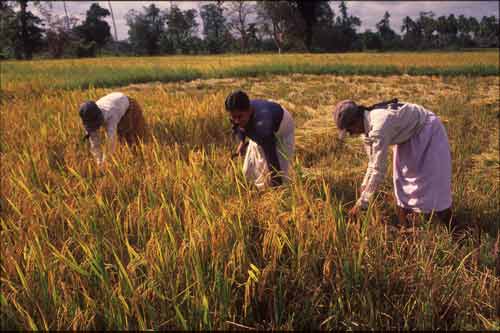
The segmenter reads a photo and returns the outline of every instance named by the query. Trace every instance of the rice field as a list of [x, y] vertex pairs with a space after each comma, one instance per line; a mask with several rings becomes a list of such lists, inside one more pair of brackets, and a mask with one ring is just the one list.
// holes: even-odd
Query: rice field
[[[135, 58], [17, 62], [3, 62], [0, 110], [0, 223], [1, 260], [0, 311], [1, 329], [45, 330], [150, 329], [222, 329], [226, 330], [255, 329], [415, 329], [500, 330], [500, 222], [499, 98], [498, 53], [480, 53], [372, 54]], [[360, 139], [348, 138], [349, 145], [339, 144], [330, 112], [336, 101], [347, 98], [368, 104], [394, 97], [424, 105], [442, 119], [449, 135], [453, 161], [453, 201], [458, 219], [472, 227], [464, 241], [456, 242], [442, 225], [421, 219], [408, 226], [396, 226], [390, 166], [379, 195], [370, 209], [352, 222], [345, 213], [355, 200], [367, 163]], [[246, 183], [241, 172], [242, 159], [230, 159], [236, 143], [230, 138], [230, 125], [222, 105], [227, 94], [238, 87], [247, 91], [251, 98], [268, 98], [279, 102], [290, 111], [296, 121], [296, 150], [291, 185], [281, 189], [258, 191]], [[80, 102], [117, 90], [127, 93], [142, 103], [151, 136], [135, 150], [122, 145], [102, 170], [95, 169], [77, 112]], [[310, 64], [320, 68], [352, 68], [345, 74], [301, 71]], [[179, 75], [167, 80], [151, 75], [163, 72]], [[285, 69], [280, 73], [265, 71], [260, 66]], [[430, 68], [441, 75], [420, 75]], [[358, 68], [371, 68], [371, 72], [355, 73]], [[398, 73], [380, 71], [390, 65]]]
[[0, 83], [3, 93], [8, 96], [22, 94], [43, 94], [51, 90], [122, 86], [134, 83], [142, 83], [154, 81], [169, 82], [203, 79], [298, 74], [376, 75], [396, 75], [491, 76], [499, 74], [499, 51], [495, 50], [483, 52], [437, 52], [415, 53], [404, 52], [392, 53], [303, 54], [286, 54], [280, 55], [260, 54], [256, 55], [180, 56], [136, 58], [123, 57], [65, 60], [25, 61], [21, 62], [10, 61], [2, 62], [2, 79]]

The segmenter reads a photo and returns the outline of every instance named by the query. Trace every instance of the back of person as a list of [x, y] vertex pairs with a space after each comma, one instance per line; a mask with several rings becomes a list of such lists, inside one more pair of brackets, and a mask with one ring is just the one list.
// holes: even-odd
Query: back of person
[[121, 141], [125, 141], [129, 144], [137, 144], [139, 139], [144, 139], [146, 132], [146, 125], [140, 105], [132, 98], [120, 92], [113, 92], [106, 95], [95, 102], [91, 101], [84, 102], [80, 107], [79, 113], [87, 133], [86, 137], [90, 142], [90, 149], [96, 160], [98, 165], [102, 165], [105, 159], [104, 153], [100, 147], [100, 141], [99, 128], [105, 127], [109, 141], [109, 152], [111, 153], [115, 151], [116, 137], [117, 135]]
[[247, 127], [247, 136], [260, 144], [261, 139], [271, 136], [278, 131], [283, 117], [283, 108], [277, 103], [261, 99], [251, 99], [250, 104], [254, 111], [254, 120], [250, 123], [254, 126]]
[[407, 141], [424, 126], [426, 120], [430, 112], [421, 106], [413, 103], [402, 103], [398, 105], [394, 104], [390, 105], [386, 108], [378, 108], [368, 111], [368, 115], [371, 127], [369, 130], [369, 134], [380, 133], [387, 137], [391, 144], [399, 144]]
[[103, 113], [105, 121], [111, 117], [116, 115], [119, 119], [124, 115], [127, 110], [129, 106], [129, 101], [128, 97], [124, 94], [120, 92], [113, 92], [109, 94], [104, 96], [95, 102]]

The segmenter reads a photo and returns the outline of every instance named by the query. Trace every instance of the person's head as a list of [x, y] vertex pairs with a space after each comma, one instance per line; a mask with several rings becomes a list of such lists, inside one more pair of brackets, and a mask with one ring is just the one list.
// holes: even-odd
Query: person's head
[[80, 105], [79, 114], [81, 118], [86, 131], [90, 134], [92, 132], [98, 130], [103, 123], [104, 119], [102, 112], [94, 101], [87, 101]]
[[252, 114], [252, 110], [250, 105], [250, 101], [248, 95], [244, 92], [240, 90], [237, 90], [228, 95], [225, 101], [225, 108], [230, 114], [231, 119], [233, 123], [237, 125], [241, 128], [245, 127], [249, 120]]
[[339, 130], [339, 138], [342, 139], [348, 134], [353, 135], [359, 135], [365, 133], [364, 124], [364, 119], [363, 115], [364, 107], [357, 105], [354, 101], [350, 100], [343, 100], [336, 105], [333, 112], [333, 117], [337, 127]]

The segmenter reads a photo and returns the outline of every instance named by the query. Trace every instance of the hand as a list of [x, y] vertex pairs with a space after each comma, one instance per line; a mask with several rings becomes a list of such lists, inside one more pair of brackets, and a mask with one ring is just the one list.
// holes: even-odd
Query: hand
[[231, 157], [232, 159], [238, 156], [242, 156], [243, 157], [245, 155], [248, 144], [247, 142], [240, 142], [236, 150], [236, 152], [231, 155]]
[[102, 157], [97, 159], [96, 160], [97, 167], [96, 169], [102, 172], [104, 170], [106, 163], [104, 158]]
[[350, 218], [354, 218], [358, 215], [360, 211], [360, 207], [357, 205], [354, 206], [349, 210], [348, 215]]
[[363, 186], [363, 184], [359, 189], [359, 193], [360, 197], [361, 195], [364, 191], [366, 187], [367, 186]]
[[246, 153], [247, 148], [248, 146], [248, 142], [240, 142], [240, 143], [238, 147], [237, 152], [240, 156], [244, 156]]

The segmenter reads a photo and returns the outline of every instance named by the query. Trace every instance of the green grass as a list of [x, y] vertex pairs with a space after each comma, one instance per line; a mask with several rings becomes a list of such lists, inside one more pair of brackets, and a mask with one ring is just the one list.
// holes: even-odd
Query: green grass
[[498, 52], [490, 51], [481, 53], [460, 52], [426, 53], [345, 54], [333, 55], [318, 55], [302, 54], [278, 56], [274, 55], [241, 56], [227, 55], [219, 57], [210, 56], [133, 58], [103, 58], [95, 59], [16, 62], [0, 62], [2, 75], [2, 93], [8, 95], [19, 94], [19, 87], [26, 93], [45, 93], [49, 90], [68, 89], [86, 89], [90, 87], [115, 87], [129, 84], [156, 81], [164, 83], [200, 79], [242, 77], [253, 76], [303, 74], [368, 75], [372, 76], [405, 75], [471, 76], [476, 77], [499, 75]]

